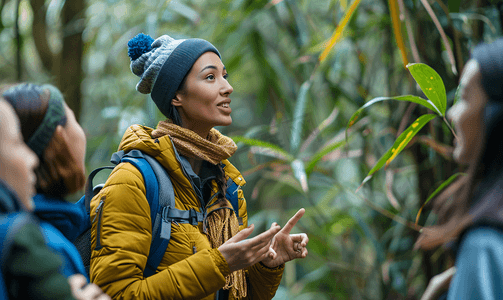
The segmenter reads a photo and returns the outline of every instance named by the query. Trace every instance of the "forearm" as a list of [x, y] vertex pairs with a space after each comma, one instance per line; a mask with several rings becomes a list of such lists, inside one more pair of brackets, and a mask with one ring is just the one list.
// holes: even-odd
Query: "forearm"
[[278, 288], [281, 281], [284, 268], [284, 264], [281, 265], [275, 268], [268, 268], [261, 264], [262, 263], [257, 263], [247, 269], [250, 287], [248, 298], [253, 299], [268, 300], [273, 298]]
[[143, 268], [131, 261], [127, 262], [122, 259], [120, 263], [113, 263], [113, 257], [97, 257], [91, 267], [91, 273], [93, 273], [93, 267], [102, 264], [107, 266], [107, 268], [100, 268], [101, 272], [93, 276], [92, 280], [114, 299], [199, 299], [214, 293], [225, 285], [225, 277], [229, 272], [227, 264], [216, 248], [211, 250], [203, 250], [172, 265], [154, 275], [147, 278], [143, 278]]

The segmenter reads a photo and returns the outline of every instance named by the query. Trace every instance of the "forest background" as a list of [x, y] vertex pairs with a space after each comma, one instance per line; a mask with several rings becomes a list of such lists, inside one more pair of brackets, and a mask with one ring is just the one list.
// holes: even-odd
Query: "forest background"
[[220, 50], [234, 89], [232, 96], [233, 124], [219, 130], [235, 139], [240, 148], [231, 160], [243, 173], [247, 181], [244, 191], [248, 202], [250, 222], [256, 224], [258, 232], [274, 221], [284, 223], [301, 206], [308, 211], [295, 230], [309, 233], [309, 258], [288, 263], [276, 299], [419, 299], [430, 278], [454, 263], [443, 249], [426, 252], [412, 250], [420, 226], [433, 224], [436, 218], [427, 205], [416, 225], [415, 220], [419, 209], [440, 184], [461, 169], [450, 158], [453, 135], [441, 119], [431, 121], [387, 168], [376, 172], [373, 178], [355, 193], [368, 172], [392, 145], [398, 135], [427, 109], [408, 102], [384, 101], [366, 109], [363, 117], [344, 135], [349, 120], [358, 108], [375, 97], [409, 94], [424, 97], [406, 67], [407, 63], [425, 63], [439, 73], [446, 87], [448, 107], [452, 104], [463, 65], [476, 43], [494, 41], [502, 33], [503, 1], [407, 0], [173, 0], [0, 0], [0, 79], [2, 83], [25, 81], [56, 84], [64, 93], [67, 102], [75, 112], [88, 137], [86, 164], [88, 171], [107, 164], [127, 126], [134, 123], [154, 126], [163, 118], [149, 97], [134, 91], [138, 78], [130, 72], [127, 41], [141, 31], [155, 38], [166, 33], [175, 38], [199, 37], [209, 40]]

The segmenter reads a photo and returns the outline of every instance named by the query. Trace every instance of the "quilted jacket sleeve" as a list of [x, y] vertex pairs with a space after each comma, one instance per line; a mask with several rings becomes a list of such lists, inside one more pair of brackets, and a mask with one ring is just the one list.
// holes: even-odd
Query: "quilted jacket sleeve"
[[[268, 268], [261, 264], [257, 263], [247, 269], [250, 289], [249, 292], [248, 299], [268, 300], [273, 298], [281, 281], [284, 268], [284, 264], [272, 269]], [[244, 198], [243, 191], [240, 189], [238, 193], [240, 208], [239, 207], [240, 214], [245, 216], [243, 219], [244, 223], [241, 229], [247, 227], [248, 223], [246, 211], [246, 202]]]
[[142, 277], [147, 259], [151, 241], [151, 229], [150, 208], [145, 196], [145, 189], [141, 173], [130, 164], [119, 164], [112, 173], [102, 191], [93, 200], [91, 217], [92, 223], [92, 252], [90, 273], [91, 281], [95, 283], [114, 299], [199, 299], [214, 293], [225, 284], [225, 278], [229, 273], [228, 266], [218, 249], [203, 250], [182, 260], [147, 278]]

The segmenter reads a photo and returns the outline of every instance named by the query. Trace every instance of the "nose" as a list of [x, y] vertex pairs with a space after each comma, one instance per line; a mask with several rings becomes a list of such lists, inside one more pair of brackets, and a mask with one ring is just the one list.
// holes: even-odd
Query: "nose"
[[226, 78], [225, 80], [224, 78], [223, 83], [221, 90], [222, 95], [227, 96], [228, 96], [233, 92], [233, 88], [230, 84]]

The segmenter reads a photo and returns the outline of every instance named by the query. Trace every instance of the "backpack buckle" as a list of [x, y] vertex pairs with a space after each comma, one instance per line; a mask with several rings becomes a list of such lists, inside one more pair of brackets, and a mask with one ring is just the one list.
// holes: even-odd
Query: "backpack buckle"
[[196, 225], [198, 224], [197, 217], [197, 213], [194, 209], [190, 209], [189, 212], [189, 220], [191, 225]]

